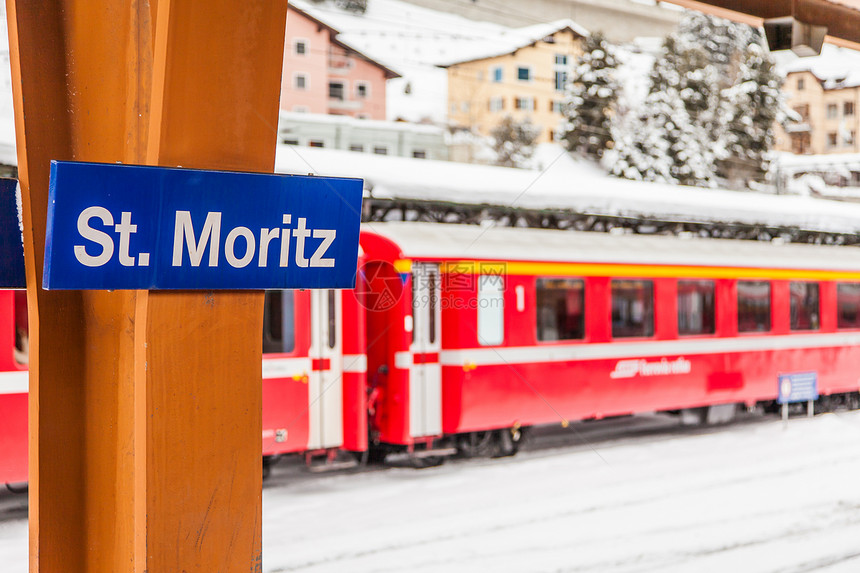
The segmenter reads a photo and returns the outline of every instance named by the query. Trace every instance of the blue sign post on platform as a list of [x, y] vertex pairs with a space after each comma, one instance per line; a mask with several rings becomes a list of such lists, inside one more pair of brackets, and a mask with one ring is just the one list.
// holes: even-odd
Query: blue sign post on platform
[[43, 287], [47, 289], [203, 289], [352, 288], [355, 280], [363, 183], [360, 179], [209, 171], [109, 164], [56, 162], [51, 165], [47, 234]]
[[17, 181], [13, 179], [0, 179], [0, 288], [13, 289], [22, 289], [26, 287], [22, 233], [19, 217], [16, 195]]
[[814, 413], [814, 402], [819, 396], [817, 385], [817, 372], [816, 371], [806, 372], [782, 374], [778, 375], [778, 398], [777, 402], [781, 405], [782, 417], [785, 422], [788, 418], [788, 403], [807, 402], [807, 414], [811, 417]]

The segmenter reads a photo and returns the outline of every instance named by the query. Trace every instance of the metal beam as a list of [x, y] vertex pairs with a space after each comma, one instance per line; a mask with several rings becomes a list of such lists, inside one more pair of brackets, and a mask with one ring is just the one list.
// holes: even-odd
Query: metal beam
[[791, 16], [809, 24], [826, 26], [828, 31], [827, 41], [835, 44], [860, 50], [860, 2], [849, 0], [836, 1], [832, 0], [666, 0], [672, 3], [688, 8], [756, 26], [760, 26], [763, 19]]

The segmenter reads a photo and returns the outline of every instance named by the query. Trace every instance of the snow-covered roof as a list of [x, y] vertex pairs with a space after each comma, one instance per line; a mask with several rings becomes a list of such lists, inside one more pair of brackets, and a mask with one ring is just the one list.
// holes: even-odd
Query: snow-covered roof
[[359, 177], [365, 179], [366, 192], [376, 198], [385, 198], [524, 208], [536, 210], [570, 210], [578, 213], [687, 222], [717, 222], [790, 228], [837, 233], [860, 233], [860, 204], [850, 204], [804, 196], [779, 196], [760, 192], [718, 190], [624, 180], [608, 176], [591, 163], [575, 159], [559, 148], [542, 159], [543, 170], [519, 169], [377, 155], [325, 149], [278, 146], [276, 160], [277, 172]]
[[316, 12], [309, 6], [298, 6], [296, 2], [290, 2], [288, 7], [292, 10], [313, 21], [329, 31], [331, 42], [354, 54], [358, 57], [379, 68], [383, 71], [387, 79], [398, 78], [400, 74], [377, 60], [368, 56], [358, 49], [345, 41], [341, 36], [340, 31], [313, 12]]
[[498, 40], [487, 45], [476, 44], [470, 51], [465, 51], [450, 61], [438, 63], [440, 67], [449, 67], [457, 64], [509, 54], [521, 49], [532, 45], [539, 41], [560, 31], [569, 30], [576, 35], [583, 37], [588, 35], [588, 31], [571, 19], [562, 19], [551, 22], [538, 24], [521, 28], [510, 29], [499, 34]]
[[852, 49], [838, 47], [831, 44], [824, 44], [821, 55], [817, 56], [800, 58], [794, 57], [783, 63], [780, 67], [784, 74], [803, 72], [810, 72], [820, 81], [826, 90], [860, 86], [860, 52]]
[[717, 239], [683, 238], [667, 236], [618, 235], [608, 233], [565, 231], [427, 223], [366, 223], [363, 228], [393, 240], [409, 258], [559, 262], [672, 265], [824, 270], [860, 271], [860, 249], [854, 248]]

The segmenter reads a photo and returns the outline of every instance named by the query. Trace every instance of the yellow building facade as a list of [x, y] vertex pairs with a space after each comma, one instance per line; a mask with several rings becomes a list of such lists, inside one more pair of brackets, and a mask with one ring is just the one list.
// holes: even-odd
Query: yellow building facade
[[581, 42], [586, 32], [571, 21], [549, 29], [537, 39], [514, 46], [503, 53], [493, 54], [447, 65], [448, 83], [448, 116], [450, 125], [468, 129], [486, 137], [507, 115], [519, 122], [528, 118], [540, 131], [538, 143], [553, 141], [559, 134], [565, 85], [581, 51]]
[[786, 151], [798, 154], [860, 153], [857, 136], [860, 131], [860, 87], [848, 82], [821, 79], [810, 71], [798, 71], [787, 74], [783, 89], [786, 96], [786, 105], [794, 111], [796, 116], [784, 129], [778, 126], [775, 148], [780, 151]]

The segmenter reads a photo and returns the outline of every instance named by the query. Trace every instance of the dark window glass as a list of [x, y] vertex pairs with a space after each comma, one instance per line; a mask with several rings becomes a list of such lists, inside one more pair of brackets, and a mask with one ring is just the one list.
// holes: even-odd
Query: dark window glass
[[791, 330], [816, 330], [820, 328], [819, 319], [820, 312], [819, 307], [819, 287], [818, 283], [808, 282], [790, 282], [790, 326]]
[[738, 295], [738, 332], [760, 332], [769, 331], [771, 327], [771, 284], [766, 281], [739, 281], [737, 285]]
[[653, 287], [653, 281], [637, 280], [612, 280], [611, 284], [612, 308], [612, 336], [616, 338], [625, 337], [645, 337], [654, 335], [654, 325], [653, 314], [654, 310]]
[[28, 364], [29, 360], [29, 338], [28, 309], [26, 295], [26, 291], [14, 291], [14, 302], [15, 347], [13, 352], [16, 362], [23, 365]]
[[531, 81], [531, 69], [526, 67], [517, 67], [517, 76], [518, 80], [523, 81]]
[[427, 274], [429, 296], [428, 323], [428, 342], [431, 344], [435, 343], [436, 339], [436, 309], [437, 305], [436, 294], [436, 276], [433, 272]]
[[837, 326], [843, 329], [860, 328], [860, 283], [841, 283], [837, 285], [837, 307], [838, 311]]
[[377, 146], [375, 147], [374, 148], [374, 154], [387, 155], [388, 151], [387, 147], [381, 146]]
[[336, 344], [336, 304], [335, 300], [336, 292], [335, 290], [328, 290], [327, 302], [328, 310], [328, 344], [329, 348], [335, 348]]
[[303, 55], [307, 53], [305, 41], [304, 43], [300, 41], [295, 43], [295, 50], [296, 54]]
[[283, 353], [292, 352], [295, 347], [294, 291], [286, 290], [284, 291], [267, 291], [265, 295], [264, 309], [263, 342], [263, 353]]
[[537, 319], [537, 340], [542, 341], [549, 341], [579, 339], [584, 339], [584, 281], [579, 279], [563, 279], [539, 278], [536, 283]]
[[311, 147], [323, 148], [324, 146], [324, 142], [319, 140], [310, 140], [308, 144], [310, 148]]
[[715, 333], [715, 282], [706, 280], [679, 280], [677, 284], [678, 324], [678, 335], [688, 335], [711, 334]]
[[340, 82], [329, 82], [329, 98], [341, 101], [345, 100], [344, 99], [344, 84]]

